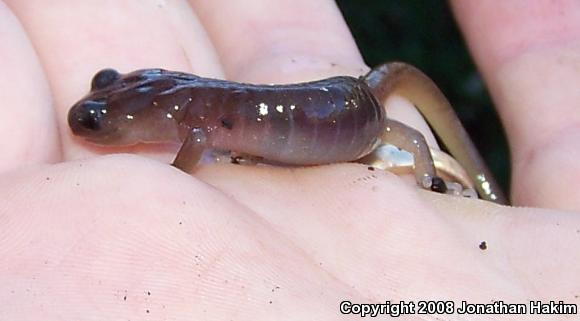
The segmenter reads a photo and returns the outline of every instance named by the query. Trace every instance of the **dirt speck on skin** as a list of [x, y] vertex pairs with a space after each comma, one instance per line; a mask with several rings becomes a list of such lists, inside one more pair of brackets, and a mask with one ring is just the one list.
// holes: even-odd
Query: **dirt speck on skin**
[[231, 157], [230, 158], [230, 162], [231, 164], [235, 164], [237, 165], [241, 164], [242, 161], [243, 163], [243, 157], [239, 156], [233, 156]]
[[479, 249], [483, 250], [487, 250], [487, 245], [486, 241], [482, 241], [479, 245]]
[[270, 291], [274, 292], [279, 289], [281, 288], [278, 286], [276, 286]]
[[123, 298], [124, 302], [125, 301], [127, 300], [127, 296], [125, 295]]
[[51, 178], [49, 177], [44, 178], [47, 180], [45, 181], [50, 181]]
[[371, 166], [370, 165], [367, 169], [370, 171], [375, 171], [375, 168]]
[[149, 308], [148, 310], [147, 308], [146, 313], [149, 314], [150, 312]]

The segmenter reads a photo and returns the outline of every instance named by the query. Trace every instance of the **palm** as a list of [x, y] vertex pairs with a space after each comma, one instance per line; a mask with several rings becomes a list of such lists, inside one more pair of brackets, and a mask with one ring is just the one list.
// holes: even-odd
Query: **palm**
[[[558, 297], [573, 303], [579, 271], [578, 234], [580, 222], [574, 214], [555, 211], [507, 208], [420, 192], [395, 176], [351, 164], [302, 169], [206, 166], [192, 178], [166, 165], [174, 151], [159, 148], [97, 149], [72, 138], [65, 125], [67, 108], [87, 90], [90, 75], [102, 67], [114, 67], [123, 71], [154, 66], [252, 82], [294, 81], [333, 74], [356, 74], [365, 68], [348, 33], [332, 4], [307, 1], [228, 2], [216, 1], [167, 2], [11, 1], [7, 2], [23, 24], [29, 39], [5, 8], [0, 6], [3, 72], [0, 77], [5, 115], [0, 121], [3, 152], [0, 197], [0, 303], [0, 319], [23, 320], [144, 318], [161, 319], [270, 319], [272, 315], [337, 319], [339, 302], [345, 299], [361, 303], [389, 300], [448, 299], [487, 302], [494, 298], [514, 302]], [[559, 144], [546, 155], [537, 153], [532, 164], [521, 161], [531, 153], [524, 136], [538, 127], [530, 117], [515, 118], [512, 96], [502, 90], [518, 82], [533, 53], [525, 55], [524, 65], [490, 59], [479, 47], [486, 40], [470, 31], [475, 19], [464, 21], [472, 46], [510, 127], [516, 163], [515, 194], [519, 203], [579, 209], [571, 182], [546, 182], [561, 194], [540, 194], [525, 187], [546, 175], [546, 163], [563, 159]], [[393, 114], [418, 128], [426, 127], [404, 101], [392, 100]], [[578, 102], [567, 87], [549, 88], [549, 94]], [[96, 156], [113, 151], [146, 154], [163, 162], [128, 155]], [[460, 17], [467, 17], [474, 8], [456, 5]], [[574, 84], [580, 81], [578, 75], [557, 69]], [[559, 169], [576, 174], [576, 165], [564, 163]], [[560, 101], [553, 112], [565, 114], [566, 102]], [[537, 93], [532, 81], [517, 88]], [[489, 248], [483, 252], [477, 246], [485, 240]], [[563, 55], [578, 64], [577, 55]], [[542, 62], [551, 53], [541, 52]]]

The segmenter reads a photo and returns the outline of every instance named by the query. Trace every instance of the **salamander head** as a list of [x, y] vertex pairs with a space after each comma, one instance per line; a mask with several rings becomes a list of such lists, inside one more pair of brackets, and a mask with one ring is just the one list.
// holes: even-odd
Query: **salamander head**
[[100, 71], [92, 78], [90, 93], [74, 105], [68, 113], [68, 122], [73, 134], [80, 136], [93, 143], [104, 145], [128, 145], [143, 142], [155, 142], [177, 139], [177, 127], [175, 121], [166, 117], [167, 113], [157, 101], [161, 95], [170, 91], [183, 80], [178, 77], [171, 77], [179, 74], [157, 69], [140, 70], [124, 75], [112, 69], [105, 69]]

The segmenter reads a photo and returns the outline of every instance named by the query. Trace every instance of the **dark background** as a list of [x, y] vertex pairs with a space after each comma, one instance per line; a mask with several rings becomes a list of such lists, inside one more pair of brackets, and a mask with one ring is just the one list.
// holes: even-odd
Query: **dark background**
[[411, 0], [399, 1], [377, 0], [336, 0], [367, 63], [371, 67], [386, 61], [403, 61], [413, 64], [430, 76], [446, 95], [453, 105], [467, 130], [498, 180], [506, 190], [509, 183], [509, 154], [504, 134], [485, 86], [476, 69], [446, 1], [438, 0]]

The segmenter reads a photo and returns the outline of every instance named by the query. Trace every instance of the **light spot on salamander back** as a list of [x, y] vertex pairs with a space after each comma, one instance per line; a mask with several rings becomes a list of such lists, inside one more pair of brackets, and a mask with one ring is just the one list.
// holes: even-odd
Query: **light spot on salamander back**
[[263, 116], [267, 115], [268, 113], [268, 105], [262, 102], [258, 106], [258, 113]]

